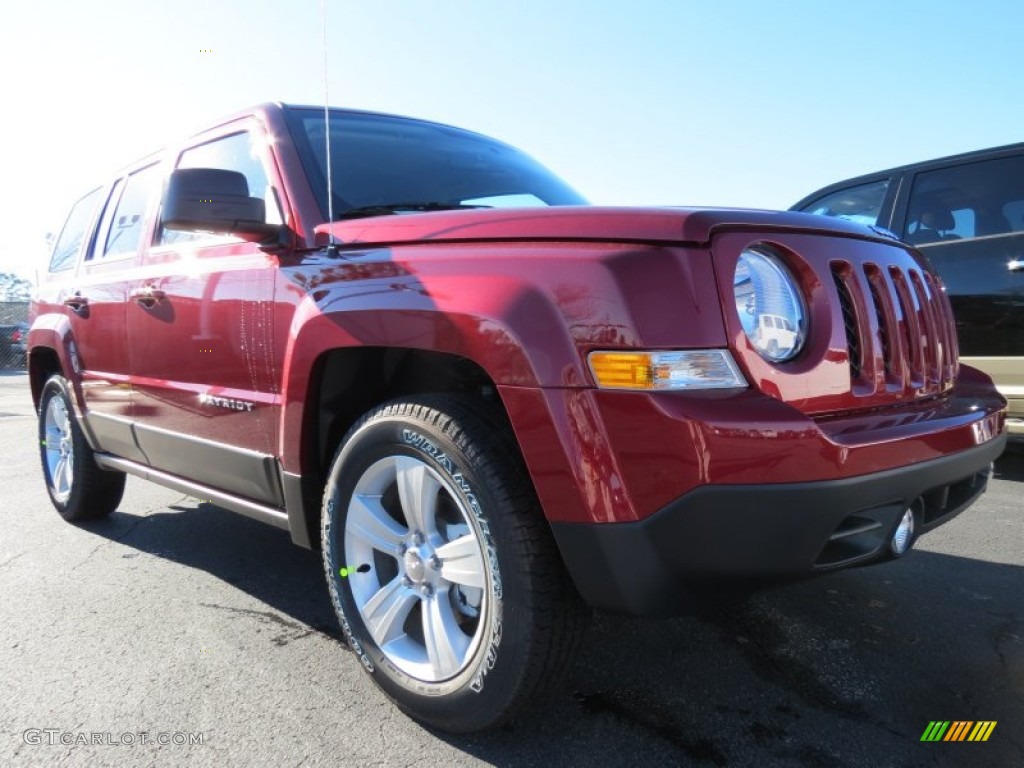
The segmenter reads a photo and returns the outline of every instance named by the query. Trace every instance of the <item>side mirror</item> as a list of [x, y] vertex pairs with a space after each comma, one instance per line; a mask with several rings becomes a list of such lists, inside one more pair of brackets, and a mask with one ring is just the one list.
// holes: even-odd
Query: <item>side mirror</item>
[[252, 242], [263, 241], [280, 234], [281, 226], [266, 223], [265, 203], [262, 199], [249, 196], [249, 190], [245, 176], [239, 172], [221, 169], [195, 168], [174, 170], [169, 179], [162, 209], [162, 224], [170, 230], [201, 231], [235, 235]]

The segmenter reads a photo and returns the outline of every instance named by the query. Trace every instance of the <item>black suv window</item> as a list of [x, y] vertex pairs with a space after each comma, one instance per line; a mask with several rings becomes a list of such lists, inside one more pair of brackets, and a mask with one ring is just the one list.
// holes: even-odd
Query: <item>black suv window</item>
[[904, 238], [916, 245], [966, 238], [994, 236], [1024, 230], [1024, 155], [959, 165], [920, 173], [914, 179], [904, 230]]
[[914, 179], [903, 229], [904, 239], [920, 248], [929, 258], [944, 280], [957, 319], [962, 355], [1019, 355], [1024, 332], [1024, 275], [1017, 266], [1024, 249], [1024, 156], [1017, 155], [919, 172]]
[[876, 225], [889, 183], [887, 178], [834, 192], [818, 199], [801, 209], [809, 213], [840, 218], [867, 225]]
[[49, 272], [62, 271], [73, 267], [97, 205], [99, 202], [101, 189], [97, 188], [84, 196], [73, 206], [54, 248], [49, 266]]
[[[187, 149], [181, 155], [176, 168], [208, 168], [230, 170], [242, 173], [246, 178], [250, 196], [261, 198], [265, 203], [268, 223], [279, 224], [284, 222], [260, 158], [261, 148], [249, 132], [239, 132]], [[161, 228], [159, 243], [165, 245], [221, 236]]]

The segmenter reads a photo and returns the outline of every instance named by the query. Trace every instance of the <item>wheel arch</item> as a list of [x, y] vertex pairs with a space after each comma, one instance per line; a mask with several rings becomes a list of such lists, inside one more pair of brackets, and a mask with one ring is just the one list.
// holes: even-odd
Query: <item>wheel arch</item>
[[335, 451], [345, 435], [361, 416], [385, 402], [427, 394], [452, 394], [461, 396], [491, 422], [507, 432], [510, 444], [519, 450], [510, 418], [495, 383], [481, 366], [468, 358], [445, 352], [399, 347], [360, 346], [326, 351], [317, 358], [309, 379], [309, 387], [304, 397], [303, 420], [298, 449], [301, 474], [284, 476], [290, 530], [294, 543], [311, 548], [318, 547], [321, 518], [321, 496]]
[[47, 381], [55, 374], [63, 374], [63, 367], [56, 351], [49, 347], [36, 347], [31, 350], [28, 360], [28, 371], [32, 400], [38, 412], [43, 389]]
[[46, 381], [54, 374], [60, 374], [69, 380], [73, 396], [73, 404], [78, 416], [81, 417], [83, 404], [79, 383], [73, 374], [72, 355], [74, 344], [70, 321], [64, 315], [56, 313], [45, 313], [36, 317], [29, 330], [27, 364], [32, 398], [37, 410]]

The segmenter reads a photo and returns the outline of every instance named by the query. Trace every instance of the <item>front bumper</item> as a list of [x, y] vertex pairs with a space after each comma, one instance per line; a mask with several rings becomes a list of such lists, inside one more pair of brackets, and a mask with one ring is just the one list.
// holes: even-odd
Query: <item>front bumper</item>
[[704, 485], [686, 493], [643, 520], [623, 523], [552, 523], [552, 529], [565, 562], [582, 596], [593, 606], [606, 610], [642, 615], [669, 615], [689, 608], [693, 587], [703, 583], [720, 584], [731, 579], [758, 580], [804, 575], [885, 558], [890, 539], [905, 509], [914, 508], [918, 534], [942, 525], [967, 507], [986, 489], [991, 464], [1005, 448], [1006, 433], [983, 444], [933, 460], [859, 476], [811, 482], [747, 485]]

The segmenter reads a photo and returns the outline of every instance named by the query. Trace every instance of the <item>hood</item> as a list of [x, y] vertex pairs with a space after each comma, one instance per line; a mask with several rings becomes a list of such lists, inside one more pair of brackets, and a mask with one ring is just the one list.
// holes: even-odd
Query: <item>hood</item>
[[429, 241], [532, 240], [578, 240], [624, 242], [706, 244], [717, 230], [755, 229], [759, 231], [777, 229], [834, 234], [891, 242], [891, 238], [869, 228], [839, 219], [803, 213], [740, 209], [698, 208], [647, 208], [567, 206], [546, 208], [490, 209], [397, 214], [325, 223], [315, 227], [317, 246], [326, 245], [330, 234], [342, 245], [388, 244]]

